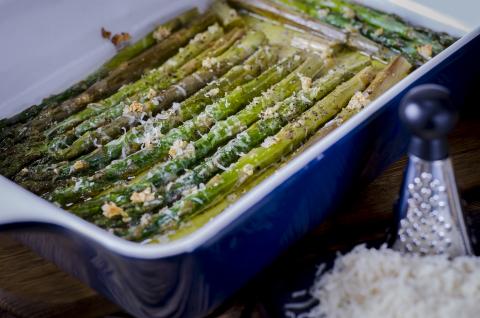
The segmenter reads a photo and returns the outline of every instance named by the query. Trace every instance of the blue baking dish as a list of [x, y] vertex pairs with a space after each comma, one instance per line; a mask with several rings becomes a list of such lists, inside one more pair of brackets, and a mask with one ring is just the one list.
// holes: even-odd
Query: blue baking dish
[[[406, 148], [406, 134], [397, 118], [398, 102], [410, 87], [431, 81], [448, 87], [456, 104], [461, 105], [472, 80], [480, 75], [480, 29], [469, 31], [451, 11], [448, 16], [432, 7], [424, 6], [408, 8], [410, 0], [361, 2], [401, 15], [408, 20], [463, 37], [452, 46], [415, 71], [341, 127], [311, 147], [247, 194], [217, 217], [195, 232], [179, 240], [157, 245], [141, 245], [123, 240], [61, 209], [29, 192], [7, 179], [0, 176], [0, 226], [42, 256], [104, 295], [136, 317], [195, 317], [208, 314], [293, 243], [322, 222], [337, 206], [346, 192], [359, 180], [370, 180], [403, 154]], [[0, 118], [22, 110], [17, 105], [27, 106], [46, 94], [64, 88], [85, 75], [113, 53], [112, 48], [101, 40], [97, 33], [101, 26], [131, 31], [137, 38], [156, 22], [164, 20], [195, 4], [204, 8], [208, 1], [164, 1], [144, 0], [136, 2], [120, 0], [74, 2], [43, 1], [41, 6], [36, 1], [29, 2], [40, 11], [27, 11], [14, 1], [0, 1], [0, 37], [11, 33], [4, 53], [11, 59], [0, 59], [1, 93]], [[16, 56], [11, 46], [20, 45], [16, 39], [29, 36], [24, 26], [13, 27], [20, 23], [51, 23], [52, 29], [41, 25], [34, 35], [52, 43], [53, 48], [35, 42], [28, 45], [36, 50], [20, 50]], [[61, 29], [53, 29], [57, 19], [70, 15]], [[132, 17], [146, 17], [133, 25]], [[73, 37], [85, 42], [68, 42]]]

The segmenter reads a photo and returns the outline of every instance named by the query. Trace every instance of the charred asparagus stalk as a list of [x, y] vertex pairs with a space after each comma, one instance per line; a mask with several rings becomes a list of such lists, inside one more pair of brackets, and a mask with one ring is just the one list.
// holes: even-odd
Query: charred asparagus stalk
[[[107, 124], [116, 118], [121, 116], [126, 106], [133, 101], [145, 102], [159, 92], [189, 75], [195, 71], [201, 63], [203, 54], [192, 59], [186, 64], [182, 66], [178, 70], [174, 71], [175, 67], [182, 64], [191, 56], [199, 53], [207, 47], [213, 38], [217, 37], [219, 29], [212, 26], [207, 32], [195, 37], [188, 46], [183, 49], [176, 55], [163, 64], [159, 69], [149, 73], [143, 80], [131, 85], [135, 88], [139, 86], [143, 88], [125, 100], [126, 95], [132, 95], [131, 93], [125, 94], [125, 91], [132, 87], [123, 88], [102, 104], [95, 103], [88, 108], [68, 118], [63, 124], [71, 125], [74, 122], [80, 119], [86, 119], [76, 127], [68, 132], [56, 137], [49, 145], [49, 152], [54, 157], [60, 152], [67, 148], [80, 136], [91, 130]], [[204, 52], [206, 52], [210, 55], [215, 56], [222, 53], [236, 40], [242, 36], [243, 30], [235, 29]], [[119, 101], [117, 95], [123, 95], [123, 101]]]
[[[177, 108], [164, 111], [145, 124], [134, 128], [119, 138], [108, 143], [103, 147], [97, 149], [93, 152], [82, 157], [73, 163], [46, 165], [41, 165], [29, 170], [23, 177], [39, 181], [44, 180], [48, 181], [62, 179], [75, 174], [83, 174], [93, 172], [106, 166], [113, 160], [140, 150], [142, 146], [147, 148], [156, 142], [161, 135], [166, 133], [173, 128], [190, 119], [204, 110], [206, 106], [214, 102], [238, 86], [244, 84], [272, 65], [276, 60], [277, 53], [271, 49], [260, 49], [246, 60], [244, 64], [235, 66], [221, 78], [213, 81], [205, 87], [183, 102]], [[42, 183], [42, 185], [49, 184], [49, 187], [53, 186], [53, 182]], [[37, 188], [32, 190], [37, 193], [43, 193]], [[74, 164], [78, 161], [83, 164]]]
[[344, 11], [342, 16], [342, 14], [336, 11], [330, 10], [320, 3], [320, 1], [312, 0], [279, 0], [289, 6], [293, 7], [311, 16], [348, 32], [359, 32], [364, 36], [378, 43], [403, 54], [416, 64], [421, 65], [426, 60], [425, 57], [419, 54], [416, 44], [410, 40], [401, 38], [397, 33], [393, 33], [375, 27], [369, 24], [363, 23], [355, 19], [354, 15], [351, 11], [349, 18]]
[[304, 113], [294, 122], [285, 126], [266, 144], [252, 150], [224, 172], [211, 179], [204, 188], [179, 200], [171, 207], [158, 214], [152, 216], [148, 222], [143, 222], [130, 230], [126, 237], [131, 240], [140, 240], [148, 236], [164, 234], [167, 230], [177, 227], [181, 220], [193, 215], [216, 200], [220, 200], [226, 193], [252, 179], [255, 172], [264, 169], [298, 147], [304, 140], [345, 106], [356, 91], [363, 90], [373, 78], [374, 72], [372, 67], [367, 67], [350, 80], [339, 86], [335, 90]]
[[45, 110], [29, 123], [28, 127], [22, 127], [17, 131], [18, 135], [16, 141], [29, 136], [41, 135], [42, 131], [53, 123], [64, 119], [70, 115], [83, 109], [87, 104], [106, 96], [117, 90], [123, 85], [139, 78], [143, 72], [150, 69], [163, 62], [182, 46], [186, 44], [188, 40], [215, 22], [216, 17], [212, 13], [208, 13], [194, 20], [191, 25], [176, 32], [171, 35], [163, 41], [156, 44], [139, 55], [110, 72], [107, 77], [97, 82], [79, 95], [71, 99], [65, 101], [57, 107]]
[[329, 24], [312, 18], [306, 14], [302, 14], [287, 7], [271, 0], [229, 0], [237, 6], [267, 17], [279, 22], [289, 24], [304, 30], [322, 35], [328, 39], [343, 43], [359, 50], [375, 56], [381, 59], [388, 59], [393, 55], [391, 51], [376, 43], [356, 33], [346, 32], [346, 30], [341, 30]]
[[[300, 77], [307, 78], [313, 77], [320, 72], [323, 66], [323, 62], [317, 56], [309, 58], [292, 73], [275, 85], [260, 97], [255, 98], [253, 102], [236, 114], [231, 116], [225, 120], [218, 122], [209, 132], [193, 143], [194, 152], [183, 154], [153, 167], [141, 176], [135, 179], [130, 183], [130, 187], [115, 191], [110, 194], [101, 196], [94, 201], [110, 201], [114, 198], [117, 205], [128, 203], [131, 194], [135, 191], [143, 191], [146, 189], [157, 188], [172, 180], [187, 168], [191, 166], [210, 153], [220, 145], [250, 125], [250, 124], [258, 119], [261, 113], [276, 103], [284, 99], [301, 88], [301, 81]], [[301, 61], [299, 56], [296, 55], [276, 67], [282, 67], [289, 66], [289, 70], [295, 68]], [[75, 208], [78, 213], [83, 208], [90, 211], [87, 213], [94, 213], [95, 206], [90, 203], [86, 205], [80, 205]], [[254, 141], [246, 140], [242, 140], [245, 146]], [[149, 201], [149, 206], [144, 209], [152, 208], [152, 204]], [[191, 183], [185, 187], [192, 187]], [[96, 208], [98, 212], [99, 205], [97, 204]], [[85, 210], [80, 213], [87, 214]], [[171, 184], [167, 188], [172, 189]], [[137, 210], [143, 210], [139, 206]], [[160, 192], [161, 191], [157, 191], [157, 196]]]
[[[161, 91], [176, 83], [200, 68], [203, 60], [210, 58], [216, 57], [224, 53], [233, 43], [244, 35], [244, 31], [240, 29], [235, 29], [228, 34], [223, 38], [219, 40], [208, 49], [203, 52], [207, 54], [201, 54], [197, 57], [189, 61], [185, 66], [181, 68], [171, 76], [151, 85], [150, 88], [157, 92]], [[75, 132], [76, 136], [80, 136], [88, 131], [98, 127], [104, 123], [121, 116], [125, 105], [122, 103], [113, 108], [99, 117], [85, 122], [76, 127]], [[144, 102], [148, 101], [148, 96], [133, 96], [129, 101], [135, 101]], [[153, 91], [147, 90], [146, 95]], [[195, 50], [199, 50], [198, 46]]]
[[[219, 214], [250, 190], [267, 178], [273, 174], [296, 155], [304, 150], [333, 130], [331, 127], [338, 127], [338, 125], [346, 121], [352, 112], [346, 109], [354, 107], [355, 113], [362, 107], [355, 107], [352, 104], [359, 105], [356, 101], [357, 97], [354, 95], [348, 105], [333, 119], [324, 126], [303, 145], [293, 153], [284, 158], [281, 164], [274, 164], [252, 180], [247, 182], [237, 189], [231, 192], [225, 197], [214, 205], [203, 210], [196, 216], [190, 219], [171, 235], [169, 235], [169, 239], [176, 239], [185, 236], [201, 226]], [[372, 82], [362, 94], [368, 95], [367, 102], [375, 100], [380, 95], [407, 75], [412, 66], [403, 57], [396, 57], [381, 71], [380, 71]], [[341, 123], [337, 121], [341, 117]], [[335, 125], [331, 124], [335, 121]]]
[[[196, 35], [185, 48], [180, 49], [178, 53], [169, 59], [159, 67], [149, 72], [139, 80], [133, 83], [125, 85], [114, 94], [103, 100], [89, 105], [86, 109], [69, 117], [61, 123], [47, 130], [46, 135], [51, 136], [59, 133], [63, 133], [74, 127], [84, 121], [94, 116], [99, 114], [123, 101], [127, 98], [135, 94], [140, 95], [147, 95], [150, 88], [156, 90], [164, 89], [174, 83], [178, 78], [175, 73], [177, 69], [182, 67], [189, 60], [194, 58], [206, 49], [212, 41], [216, 40], [223, 34], [223, 30], [217, 23], [209, 27], [207, 31]], [[79, 129], [74, 131], [77, 136], [84, 133], [87, 129]], [[137, 96], [132, 99], [137, 100], [141, 96]], [[91, 128], [96, 128], [94, 124]]]
[[104, 78], [111, 71], [118, 67], [123, 63], [138, 55], [158, 42], [162, 41], [173, 32], [176, 31], [196, 17], [198, 15], [198, 11], [195, 7], [157, 27], [151, 32], [133, 44], [125, 47], [121, 50], [113, 57], [92, 74], [85, 79], [75, 84], [63, 92], [46, 98], [38, 105], [34, 105], [12, 117], [0, 120], [0, 127], [12, 125], [25, 122], [33, 118], [43, 109], [53, 107], [66, 100], [81, 93], [96, 82]]
[[[63, 202], [68, 203], [80, 199], [82, 195], [91, 195], [104, 187], [113, 181], [124, 179], [152, 166], [156, 161], [160, 160], [166, 156], [174, 142], [180, 140], [184, 141], [198, 138], [198, 134], [207, 131], [217, 121], [229, 116], [256, 96], [271, 85], [277, 82], [285, 75], [286, 68], [279, 70], [271, 68], [257, 78], [239, 87], [215, 103], [209, 106], [198, 116], [193, 119], [186, 122], [181, 126], [171, 130], [168, 134], [161, 138], [155, 146], [151, 148], [142, 150], [129, 156], [124, 159], [116, 161], [100, 171], [90, 179], [96, 182], [83, 182], [81, 186], [59, 189], [53, 193], [52, 199], [58, 202]], [[245, 58], [252, 53], [260, 45], [265, 41], [264, 35], [258, 32], [254, 32], [247, 35], [237, 47], [233, 50], [236, 59], [242, 58], [240, 54]], [[207, 67], [210, 73], [212, 70]]]
[[430, 34], [426, 33], [414, 28], [397, 17], [363, 6], [354, 3], [349, 1], [337, 0], [306, 0], [309, 2], [314, 3], [351, 18], [356, 18], [360, 21], [368, 24], [372, 26], [388, 32], [391, 34], [397, 34], [407, 40], [409, 40], [416, 44], [419, 48], [426, 45], [429, 46], [434, 55], [439, 53], [445, 48], [435, 37]]
[[[147, 177], [140, 178], [145, 184], [146, 189], [157, 189], [156, 194], [161, 196], [162, 200], [158, 199], [152, 202], [126, 205], [124, 210], [133, 217], [139, 214], [145, 213], [166, 204], [171, 204], [183, 194], [197, 190], [200, 184], [207, 181], [217, 173], [236, 161], [243, 154], [257, 146], [268, 137], [278, 132], [281, 128], [330, 92], [338, 85], [352, 76], [369, 63], [368, 58], [360, 55], [355, 55], [347, 59], [344, 64], [333, 69], [327, 74], [312, 84], [312, 88], [308, 88], [279, 103], [270, 102], [267, 95], [257, 102], [267, 104], [260, 119], [225, 145], [217, 150], [214, 155], [166, 186], [165, 190], [159, 187], [174, 178], [175, 174], [183, 169], [190, 158], [181, 158], [164, 163], [149, 171]], [[214, 130], [215, 126], [210, 133], [197, 141], [195, 145], [196, 155], [206, 147], [201, 143], [205, 141], [215, 145], [215, 141], [221, 133]], [[225, 123], [229, 123], [234, 126], [232, 122], [242, 122], [247, 115], [248, 107], [242, 111], [226, 120]], [[293, 75], [298, 78], [298, 74], [307, 74], [313, 77], [316, 73], [313, 69], [309, 72], [301, 67]], [[289, 80], [290, 84], [296, 83], [299, 90], [300, 83], [295, 81], [295, 77], [291, 76]], [[307, 68], [312, 61], [307, 60], [303, 66]], [[322, 66], [317, 60], [317, 73]], [[273, 88], [280, 90], [282, 86], [277, 86]], [[257, 101], [250, 105], [254, 108]], [[124, 203], [119, 201], [117, 197], [116, 203]], [[274, 89], [269, 93], [275, 93]], [[139, 191], [138, 186], [135, 191]]]
[[78, 139], [69, 148], [55, 152], [55, 159], [60, 160], [74, 158], [86, 151], [94, 149], [95, 144], [104, 144], [117, 137], [126, 129], [139, 125], [143, 119], [148, 114], [154, 115], [175, 103], [183, 100], [203, 87], [213, 79], [223, 75], [232, 67], [242, 61], [254, 52], [255, 46], [247, 46], [250, 42], [257, 44], [264, 40], [264, 35], [260, 33], [256, 32], [249, 34], [239, 43], [217, 58], [207, 59], [202, 68], [173, 85], [148, 101], [144, 103], [134, 102], [125, 108], [122, 116], [116, 119], [109, 124], [94, 131], [88, 132]]

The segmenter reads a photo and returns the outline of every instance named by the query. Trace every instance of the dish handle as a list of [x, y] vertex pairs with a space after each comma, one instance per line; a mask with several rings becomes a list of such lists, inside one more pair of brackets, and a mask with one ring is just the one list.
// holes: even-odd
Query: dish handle
[[62, 214], [57, 207], [26, 190], [4, 177], [0, 175], [0, 228], [9, 227], [21, 227], [30, 223], [43, 223], [61, 225], [63, 220]]

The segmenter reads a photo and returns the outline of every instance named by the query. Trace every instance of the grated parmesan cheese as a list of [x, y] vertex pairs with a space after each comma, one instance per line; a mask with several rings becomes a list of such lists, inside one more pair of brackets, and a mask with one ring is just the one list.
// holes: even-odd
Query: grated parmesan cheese
[[206, 57], [202, 62], [202, 66], [205, 68], [212, 69], [213, 67], [217, 67], [219, 64], [219, 62], [217, 58], [213, 57]]
[[161, 26], [155, 30], [153, 34], [153, 38], [158, 41], [161, 41], [166, 38], [171, 34], [170, 30], [167, 29]]
[[195, 149], [193, 143], [189, 143], [180, 139], [176, 140], [175, 140], [169, 151], [169, 154], [173, 159], [180, 156], [189, 156], [194, 154], [195, 153]]
[[146, 226], [150, 224], [152, 219], [152, 215], [150, 213], [146, 213], [142, 215], [140, 219], [140, 225], [142, 226]]
[[346, 7], [344, 7], [343, 10], [343, 16], [348, 19], [354, 19], [356, 16], [356, 14], [354, 10], [350, 8]]
[[131, 196], [130, 197], [130, 201], [134, 203], [142, 203], [152, 201], [155, 199], [155, 196], [150, 187], [147, 188], [140, 192], [133, 192]]
[[103, 204], [101, 208], [104, 216], [110, 219], [115, 217], [117, 216], [121, 216], [123, 222], [129, 222], [131, 219], [127, 213], [120, 207], [119, 207], [113, 202], [109, 202], [104, 204]]
[[346, 109], [359, 110], [363, 109], [364, 107], [370, 103], [370, 99], [368, 98], [368, 94], [365, 94], [361, 92], [356, 92], [349, 102], [347, 106], [346, 105]]
[[149, 99], [150, 99], [154, 98], [157, 94], [157, 91], [155, 89], [151, 88], [150, 88], [147, 93], [146, 97]]
[[355, 248], [349, 253], [336, 259], [333, 269], [323, 274], [319, 272], [310, 293], [321, 302], [309, 313], [308, 317], [335, 318], [339, 317], [344, 318], [364, 317], [375, 318], [433, 317], [438, 318], [458, 318], [477, 317], [480, 310], [480, 259], [475, 257], [460, 257], [450, 260], [445, 255], [431, 256], [403, 255], [384, 246], [379, 249], [368, 249], [363, 244]]
[[205, 94], [206, 97], [213, 97], [218, 95], [220, 91], [220, 89], [218, 88], [214, 88], [212, 89]]
[[269, 136], [262, 142], [261, 146], [264, 148], [268, 148], [273, 145], [278, 141], [276, 137], [274, 136]]
[[324, 18], [328, 16], [329, 12], [329, 10], [327, 9], [319, 9], [318, 11], [317, 9], [317, 14], [319, 18]]

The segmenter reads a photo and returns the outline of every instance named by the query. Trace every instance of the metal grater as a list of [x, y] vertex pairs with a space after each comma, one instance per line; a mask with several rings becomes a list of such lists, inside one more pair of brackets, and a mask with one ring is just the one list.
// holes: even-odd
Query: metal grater
[[399, 224], [398, 229], [398, 236], [392, 248], [404, 252], [425, 255], [446, 254], [452, 257], [473, 254], [461, 207], [452, 166], [448, 153], [447, 141], [446, 137], [457, 121], [457, 113], [450, 100], [448, 90], [438, 85], [422, 85], [411, 90], [403, 99], [400, 109], [400, 117], [412, 134], [412, 138], [409, 149], [409, 160], [404, 179], [403, 187], [398, 207]]

